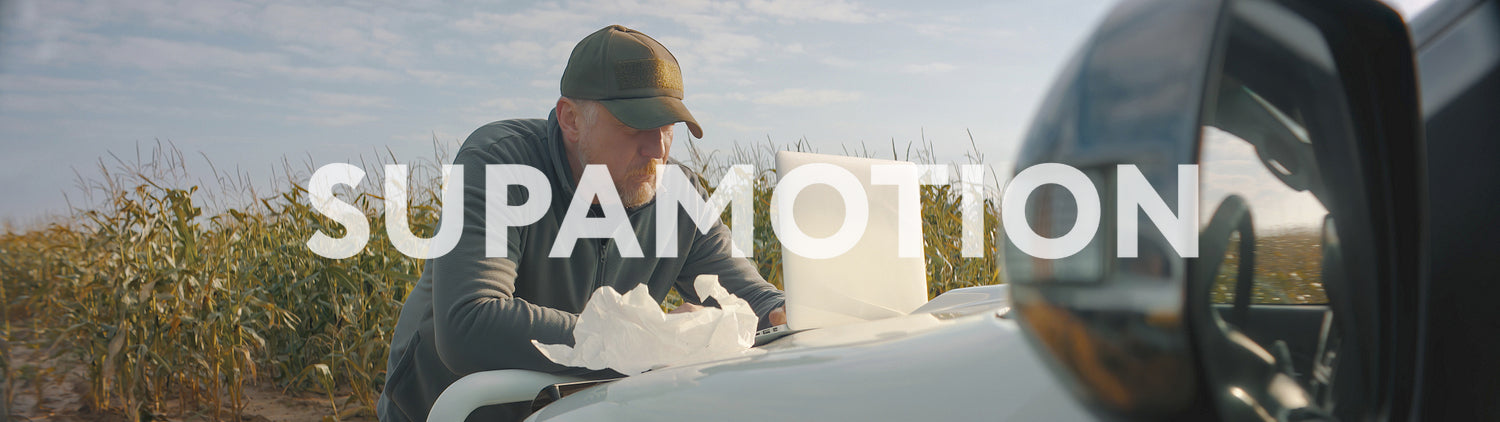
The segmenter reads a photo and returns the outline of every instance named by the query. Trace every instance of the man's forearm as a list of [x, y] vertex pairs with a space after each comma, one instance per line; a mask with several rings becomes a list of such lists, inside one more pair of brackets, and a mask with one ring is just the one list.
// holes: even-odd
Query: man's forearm
[[[758, 326], [762, 329], [771, 326], [769, 318], [770, 313], [784, 305], [783, 294], [761, 276], [752, 262], [745, 258], [732, 257], [729, 230], [722, 224], [716, 224], [708, 234], [700, 236], [696, 239], [682, 278], [678, 281], [679, 291], [683, 290], [684, 285], [691, 286], [693, 278], [700, 274], [718, 274], [720, 283], [728, 292], [748, 302], [760, 319]], [[701, 296], [694, 292], [694, 296], [701, 300]]]
[[516, 273], [516, 264], [509, 259], [466, 256], [462, 249], [456, 249], [448, 256], [432, 260], [428, 265], [434, 265], [434, 315], [436, 348], [445, 365], [457, 373], [513, 368], [574, 375], [584, 373], [586, 369], [565, 367], [552, 362], [540, 354], [531, 343], [533, 339], [550, 344], [573, 344], [572, 331], [578, 315], [560, 310], [537, 305], [512, 296]]

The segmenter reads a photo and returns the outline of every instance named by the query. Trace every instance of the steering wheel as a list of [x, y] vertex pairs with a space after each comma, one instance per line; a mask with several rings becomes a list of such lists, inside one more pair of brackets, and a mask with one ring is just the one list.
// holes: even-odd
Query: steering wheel
[[1263, 420], [1267, 414], [1281, 421], [1329, 421], [1336, 420], [1317, 403], [1294, 372], [1287, 344], [1278, 340], [1267, 347], [1255, 341], [1212, 309], [1211, 292], [1233, 234], [1239, 233], [1238, 249], [1240, 260], [1236, 273], [1234, 308], [1231, 317], [1236, 324], [1243, 326], [1248, 316], [1251, 289], [1253, 284], [1255, 244], [1253, 219], [1244, 199], [1237, 195], [1231, 195], [1222, 201], [1200, 237], [1200, 254], [1192, 265], [1193, 269], [1188, 284], [1188, 319], [1200, 352], [1200, 361], [1206, 372], [1204, 379], [1221, 417], [1227, 420]]
[[1325, 217], [1321, 232], [1323, 285], [1330, 300], [1330, 309], [1325, 315], [1314, 357], [1309, 388], [1313, 396], [1324, 409], [1334, 410], [1340, 395], [1347, 397], [1358, 392], [1336, 391], [1335, 380], [1340, 379], [1347, 381], [1358, 378], [1357, 360], [1341, 365], [1347, 358], [1340, 355], [1344, 341], [1342, 325], [1351, 321], [1335, 320], [1336, 315], [1348, 315], [1339, 301], [1347, 298], [1350, 293], [1347, 277], [1344, 273], [1343, 253], [1334, 218], [1330, 215]]

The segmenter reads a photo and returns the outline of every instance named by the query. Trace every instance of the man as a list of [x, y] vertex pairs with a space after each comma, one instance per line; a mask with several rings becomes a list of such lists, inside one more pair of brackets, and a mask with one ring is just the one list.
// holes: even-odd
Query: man
[[[765, 281], [746, 258], [732, 258], [729, 229], [718, 223], [707, 234], [699, 232], [685, 213], [680, 216], [677, 237], [680, 253], [671, 258], [655, 257], [655, 212], [684, 212], [654, 206], [657, 165], [666, 163], [676, 122], [686, 123], [693, 135], [701, 138], [702, 130], [682, 102], [682, 82], [676, 59], [659, 42], [639, 32], [617, 25], [601, 29], [583, 39], [572, 52], [562, 77], [561, 96], [549, 118], [493, 122], [476, 130], [460, 148], [453, 163], [464, 165], [464, 225], [458, 245], [448, 254], [428, 261], [419, 281], [406, 300], [393, 337], [385, 386], [377, 413], [383, 421], [425, 420], [437, 396], [454, 381], [473, 372], [515, 368], [586, 377], [619, 376], [613, 371], [566, 367], [545, 359], [530, 342], [534, 339], [547, 344], [573, 344], [572, 329], [587, 300], [595, 289], [607, 285], [622, 293], [644, 283], [658, 302], [675, 286], [689, 303], [701, 303], [692, 283], [699, 274], [717, 274], [723, 287], [752, 305], [763, 327], [784, 323], [783, 294]], [[533, 167], [549, 178], [552, 194], [546, 213], [534, 224], [509, 228], [505, 257], [486, 257], [486, 164], [521, 164]], [[586, 166], [602, 164], [619, 194], [619, 205], [597, 202], [587, 212], [592, 218], [622, 207], [645, 256], [626, 259], [609, 238], [583, 238], [574, 244], [570, 256], [548, 257]], [[529, 402], [480, 408], [469, 419], [519, 420], [529, 412]], [[516, 185], [509, 188], [510, 206], [524, 203], [530, 193]]]

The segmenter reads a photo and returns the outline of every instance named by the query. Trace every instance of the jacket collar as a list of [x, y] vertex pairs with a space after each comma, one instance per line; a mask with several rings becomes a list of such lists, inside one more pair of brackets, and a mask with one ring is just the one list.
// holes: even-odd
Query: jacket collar
[[576, 189], [571, 168], [571, 159], [568, 155], [564, 144], [565, 140], [559, 124], [555, 107], [549, 114], [547, 121], [547, 154], [551, 169], [549, 176], [553, 181], [554, 198], [564, 198], [564, 205], [570, 201]]

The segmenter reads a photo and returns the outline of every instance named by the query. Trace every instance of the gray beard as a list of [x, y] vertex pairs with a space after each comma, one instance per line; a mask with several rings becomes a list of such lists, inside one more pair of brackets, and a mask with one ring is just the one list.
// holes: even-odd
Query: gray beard
[[[655, 187], [656, 175], [651, 182], [643, 183], [638, 185], [622, 186], [617, 183], [615, 187], [620, 197], [620, 201], [625, 208], [635, 208], [650, 202], [655, 196]], [[591, 159], [592, 151], [591, 146], [581, 142], [578, 149], [578, 153], [580, 162], [580, 168], [585, 168], [590, 164], [603, 164], [601, 163], [594, 163]], [[612, 171], [611, 171], [611, 180], [614, 181]], [[655, 169], [649, 170], [654, 173]]]

